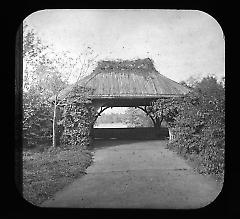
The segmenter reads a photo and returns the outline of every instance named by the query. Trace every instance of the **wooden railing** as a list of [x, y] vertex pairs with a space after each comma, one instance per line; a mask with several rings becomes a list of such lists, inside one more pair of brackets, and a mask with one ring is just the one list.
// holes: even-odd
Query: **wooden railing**
[[109, 139], [113, 138], [120, 139], [165, 139], [170, 136], [167, 128], [162, 128], [158, 129], [151, 127], [147, 128], [143, 127], [138, 127], [140, 128], [95, 128], [92, 130], [92, 134], [93, 138], [102, 139]]

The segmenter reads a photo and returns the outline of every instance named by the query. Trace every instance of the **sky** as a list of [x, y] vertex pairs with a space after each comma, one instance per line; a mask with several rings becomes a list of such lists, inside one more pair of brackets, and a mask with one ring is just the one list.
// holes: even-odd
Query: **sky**
[[67, 10], [59, 9], [36, 11], [23, 20], [38, 32], [43, 41], [53, 45], [56, 50], [67, 50], [76, 55], [81, 53], [89, 45], [98, 56], [98, 59], [121, 59], [152, 58], [156, 69], [162, 74], [167, 77], [178, 82], [186, 80], [191, 76], [198, 77], [203, 77], [209, 74], [214, 74], [219, 79], [225, 75], [225, 43], [223, 30], [218, 22], [211, 16], [204, 12], [196, 10], [180, 10], [138, 9], [124, 10], [116, 9], [112, 10], [108, 9], [104, 10], [100, 9], [70, 9]]

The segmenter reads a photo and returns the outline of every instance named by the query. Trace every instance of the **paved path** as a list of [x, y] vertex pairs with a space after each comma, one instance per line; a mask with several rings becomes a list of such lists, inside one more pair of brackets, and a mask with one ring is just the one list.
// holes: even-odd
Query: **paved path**
[[100, 141], [96, 143], [99, 147], [93, 148], [94, 154], [94, 164], [87, 169], [87, 174], [74, 182], [57, 193], [54, 198], [43, 203], [43, 206], [54, 207], [99, 208], [169, 208], [185, 208], [197, 208], [205, 206], [214, 200], [221, 190], [221, 185], [219, 185], [211, 178], [197, 174], [192, 169], [187, 163], [173, 152], [165, 148], [166, 141], [157, 140], [145, 141], [121, 141], [114, 140], [110, 141]]

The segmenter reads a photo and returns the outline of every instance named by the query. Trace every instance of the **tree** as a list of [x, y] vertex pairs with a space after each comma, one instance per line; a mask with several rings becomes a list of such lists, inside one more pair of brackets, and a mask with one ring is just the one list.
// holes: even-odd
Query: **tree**
[[49, 120], [51, 117], [51, 108], [50, 104], [46, 100], [46, 98], [43, 94], [41, 86], [39, 82], [39, 77], [35, 74], [37, 69], [46, 59], [44, 52], [48, 47], [44, 45], [33, 29], [31, 29], [26, 25], [24, 25], [23, 30], [23, 87], [23, 110], [24, 114], [23, 119], [23, 128], [24, 140], [29, 146], [33, 146], [41, 142], [45, 139], [49, 139], [51, 136], [51, 131], [49, 131]]
[[[75, 74], [76, 80], [74, 84], [71, 89], [74, 91], [77, 86], [78, 81], [85, 75], [88, 73], [89, 69], [95, 65], [95, 60], [97, 56], [93, 54], [95, 53], [94, 52], [89, 46], [85, 51], [75, 58], [75, 62], [69, 66], [68, 71], [70, 74], [65, 78], [66, 82], [72, 74], [76, 73], [74, 70], [78, 69], [77, 75]], [[57, 121], [59, 117], [59, 106], [63, 105], [65, 101], [66, 100], [61, 100], [59, 97], [60, 92], [64, 87], [65, 89], [64, 83], [62, 83], [62, 87], [60, 81], [58, 81], [58, 77], [54, 77], [54, 80], [49, 84], [53, 85], [53, 92], [54, 98], [53, 105], [54, 103], [53, 118], [53, 142], [52, 146], [56, 148], [59, 137], [57, 134], [58, 132], [58, 128]], [[72, 71], [69, 71], [70, 68]], [[79, 67], [80, 64], [80, 69]]]
[[[68, 52], [61, 52], [56, 53], [52, 47], [43, 43], [37, 32], [25, 25], [24, 24], [23, 51], [24, 77], [23, 87], [25, 93], [24, 98], [33, 93], [39, 102], [49, 105], [48, 99], [54, 95], [52, 115], [52, 143], [53, 147], [57, 147], [58, 137], [58, 120], [60, 117], [59, 113], [61, 102], [59, 98], [59, 92], [69, 84], [69, 80], [71, 77], [76, 78], [75, 85], [81, 77], [86, 74], [93, 65], [96, 57], [90, 47], [87, 47], [86, 50], [79, 55], [74, 57]], [[24, 114], [27, 115], [26, 110], [32, 108], [26, 107], [25, 108]], [[34, 105], [28, 102], [30, 107]], [[27, 99], [32, 101], [32, 97]]]
[[131, 127], [151, 127], [153, 124], [149, 117], [146, 114], [146, 113], [139, 109], [135, 108], [128, 108], [125, 113], [125, 118], [124, 123]]

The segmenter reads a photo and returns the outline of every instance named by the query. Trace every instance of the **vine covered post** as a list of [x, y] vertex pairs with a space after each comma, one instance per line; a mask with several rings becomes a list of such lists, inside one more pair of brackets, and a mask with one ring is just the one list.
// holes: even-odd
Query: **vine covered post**
[[95, 111], [93, 107], [90, 99], [88, 99], [88, 95], [90, 91], [89, 89], [76, 85], [74, 87], [68, 95], [65, 100], [62, 117], [62, 122], [64, 129], [62, 137], [64, 144], [72, 146], [86, 146], [90, 144], [91, 140], [91, 128], [94, 123], [95, 115]]
[[54, 101], [53, 119], [53, 137], [52, 146], [54, 147], [58, 146], [59, 142], [58, 128], [58, 124], [57, 124], [59, 117], [59, 107], [57, 101], [57, 94]]

